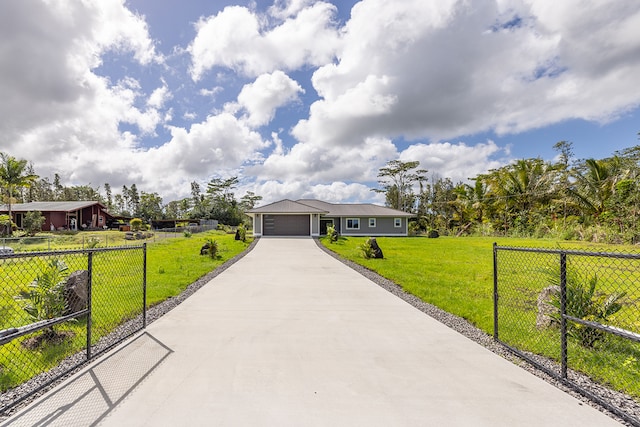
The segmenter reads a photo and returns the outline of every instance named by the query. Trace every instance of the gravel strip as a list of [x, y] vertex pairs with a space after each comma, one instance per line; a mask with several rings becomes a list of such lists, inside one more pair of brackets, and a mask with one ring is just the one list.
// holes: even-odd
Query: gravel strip
[[[523, 368], [542, 379], [613, 418], [627, 426], [640, 426], [640, 404], [628, 395], [615, 391], [593, 381], [584, 374], [569, 370], [568, 375], [571, 382], [602, 400], [617, 408], [624, 413], [637, 420], [635, 424], [625, 420], [594, 401], [575, 391], [560, 380], [555, 378], [511, 352], [508, 348], [495, 341], [492, 336], [474, 326], [466, 320], [434, 306], [403, 290], [401, 286], [390, 280], [354, 262], [343, 258], [320, 243], [319, 239], [314, 239], [319, 247], [328, 254], [361, 274], [392, 294], [400, 298], [419, 310], [500, 356]], [[560, 372], [559, 364], [542, 356], [527, 353], [536, 363], [553, 372]]]
[[[13, 403], [22, 397], [34, 393], [15, 406], [4, 412], [0, 413], [0, 423], [32, 402], [39, 397], [57, 386], [63, 381], [86, 366], [86, 352], [82, 351], [71, 356], [62, 361], [60, 365], [47, 372], [38, 375], [17, 387], [0, 394], [0, 408]], [[239, 260], [252, 250], [260, 239], [255, 238], [246, 250], [227, 261], [209, 273], [203, 276], [191, 284], [181, 293], [147, 309], [147, 324], [151, 323], [164, 315], [184, 301], [202, 287]], [[107, 354], [110, 349], [132, 337], [142, 329], [142, 314], [121, 325], [108, 335], [102, 338], [92, 348], [92, 353], [97, 356], [91, 359], [91, 363]], [[33, 392], [48, 382], [52, 382], [39, 391]]]

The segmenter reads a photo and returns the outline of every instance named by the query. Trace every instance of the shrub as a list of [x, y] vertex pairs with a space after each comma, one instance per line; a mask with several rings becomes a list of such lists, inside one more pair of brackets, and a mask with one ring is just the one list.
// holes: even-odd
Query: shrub
[[327, 228], [327, 235], [329, 238], [330, 243], [332, 243], [337, 242], [339, 238], [339, 234], [336, 229], [334, 225], [328, 225]]
[[190, 230], [186, 229], [183, 232], [184, 237], [189, 238], [192, 236], [192, 232]]
[[100, 240], [99, 238], [95, 236], [92, 236], [88, 238], [85, 243], [87, 248], [95, 248], [100, 244]]
[[246, 229], [243, 224], [240, 224], [237, 229], [237, 231], [239, 238], [242, 242], [246, 242]]
[[23, 227], [25, 231], [29, 236], [33, 236], [37, 233], [42, 231], [42, 227], [45, 221], [45, 217], [38, 211], [31, 211], [26, 213], [23, 219]]
[[138, 218], [133, 218], [130, 222], [130, 224], [132, 231], [137, 231], [141, 230], [143, 226], [143, 222], [142, 219]]
[[216, 259], [218, 255], [219, 250], [219, 246], [217, 241], [213, 239], [207, 239], [205, 245], [206, 254], [212, 259]]
[[[34, 280], [28, 285], [28, 289], [22, 292], [17, 296], [13, 298], [22, 304], [22, 308], [31, 318], [35, 322], [56, 318], [62, 316], [65, 310], [65, 304], [64, 289], [66, 281], [68, 267], [62, 260], [51, 260]], [[55, 335], [55, 331], [53, 325], [45, 330], [44, 335], [50, 337]]]
[[[566, 314], [579, 319], [599, 323], [605, 323], [613, 315], [622, 309], [621, 299], [627, 294], [624, 292], [615, 292], [609, 295], [595, 293], [598, 280], [596, 274], [584, 281], [576, 271], [566, 271]], [[584, 347], [593, 348], [596, 343], [604, 337], [604, 331], [578, 323], [569, 321], [567, 325], [567, 334], [575, 339]], [[551, 304], [557, 308], [555, 316], [556, 321], [560, 322], [560, 310], [561, 306], [560, 295], [556, 294], [551, 300]], [[549, 281], [552, 285], [560, 286], [559, 271], [549, 273], [551, 277]]]
[[367, 239], [366, 241], [362, 243], [359, 247], [361, 251], [364, 258], [366, 259], [370, 259], [374, 257], [374, 251], [370, 243], [370, 239]]

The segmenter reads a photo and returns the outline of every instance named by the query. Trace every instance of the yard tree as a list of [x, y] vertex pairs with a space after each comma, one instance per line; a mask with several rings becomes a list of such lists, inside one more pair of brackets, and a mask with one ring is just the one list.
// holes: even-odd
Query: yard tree
[[247, 191], [245, 195], [240, 199], [240, 205], [244, 212], [248, 210], [253, 209], [258, 201], [262, 200], [262, 196], [259, 196], [254, 193], [255, 192]]
[[105, 191], [106, 195], [106, 206], [108, 211], [111, 211], [113, 207], [113, 199], [111, 187], [109, 183], [105, 183], [104, 186]]
[[392, 160], [379, 170], [378, 176], [381, 189], [373, 189], [373, 191], [385, 194], [387, 205], [393, 208], [407, 212], [411, 212], [415, 204], [415, 195], [413, 192], [413, 185], [424, 179], [425, 170], [414, 170], [420, 165], [419, 161], [413, 161], [405, 162], [398, 160]]
[[231, 225], [237, 225], [242, 222], [243, 218], [242, 212], [233, 192], [239, 182], [237, 177], [224, 178], [214, 178], [207, 184], [207, 197], [211, 203], [211, 207], [209, 211], [208, 217], [212, 219], [216, 219], [224, 224]]
[[[27, 173], [27, 161], [23, 159], [19, 160], [5, 153], [0, 153], [0, 186], [6, 198], [9, 218], [12, 218], [12, 210], [11, 208], [16, 192], [28, 187], [38, 180], [38, 175]], [[8, 234], [12, 235], [12, 227], [9, 227]]]
[[38, 211], [30, 211], [25, 214], [23, 221], [23, 227], [26, 233], [30, 236], [35, 236], [38, 232], [42, 231], [42, 227], [45, 221], [45, 217]]
[[130, 211], [131, 211], [133, 215], [138, 216], [139, 216], [139, 214], [140, 196], [135, 183], [134, 182], [129, 189], [129, 195]]
[[147, 193], [142, 191], [140, 195], [140, 199], [139, 208], [138, 212], [140, 217], [147, 223], [151, 223], [151, 220], [157, 219], [161, 219], [163, 214], [162, 209], [162, 198], [156, 193]]

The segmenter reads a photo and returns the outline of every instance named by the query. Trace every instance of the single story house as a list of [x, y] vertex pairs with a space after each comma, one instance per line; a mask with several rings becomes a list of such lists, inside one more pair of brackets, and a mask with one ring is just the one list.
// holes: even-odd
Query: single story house
[[[101, 203], [96, 201], [60, 201], [58, 202], [40, 202], [20, 203], [11, 205], [12, 219], [18, 228], [22, 227], [23, 219], [27, 212], [38, 211], [45, 217], [45, 221], [42, 227], [43, 231], [68, 229], [71, 230], [80, 230], [88, 228], [104, 228], [114, 221], [114, 217], [107, 212], [107, 208]], [[8, 214], [8, 205], [0, 205], [0, 213]]]
[[249, 210], [247, 214], [253, 218], [253, 236], [317, 236], [327, 234], [327, 225], [333, 225], [340, 234], [347, 236], [408, 236], [408, 220], [415, 215], [409, 213], [373, 204], [335, 204], [313, 199], [302, 199], [295, 201], [287, 199]]

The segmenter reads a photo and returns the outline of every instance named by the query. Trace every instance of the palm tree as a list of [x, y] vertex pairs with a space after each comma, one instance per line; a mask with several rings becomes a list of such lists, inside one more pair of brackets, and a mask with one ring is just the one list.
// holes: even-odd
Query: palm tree
[[[12, 201], [15, 190], [30, 187], [39, 177], [34, 174], [27, 173], [27, 161], [23, 159], [19, 160], [14, 157], [0, 152], [0, 186], [7, 198], [7, 203], [9, 220], [12, 221]], [[10, 236], [12, 233], [12, 228], [10, 222], [8, 233]]]
[[619, 157], [615, 157], [601, 160], [589, 159], [586, 160], [583, 167], [574, 171], [575, 187], [570, 189], [570, 193], [587, 213], [597, 218], [607, 210], [608, 203], [614, 196], [617, 182], [626, 176], [627, 172], [623, 167]]

